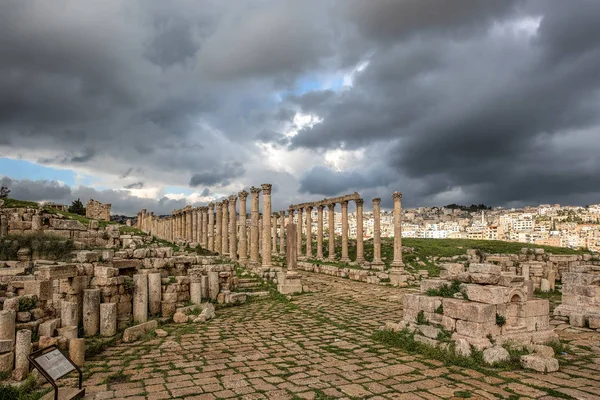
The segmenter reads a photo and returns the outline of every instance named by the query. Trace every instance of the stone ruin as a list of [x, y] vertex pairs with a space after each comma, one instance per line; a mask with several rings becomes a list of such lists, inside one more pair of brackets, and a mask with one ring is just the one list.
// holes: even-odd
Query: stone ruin
[[105, 221], [110, 221], [110, 216], [111, 204], [104, 204], [100, 202], [90, 199], [86, 204], [86, 218]]
[[491, 364], [508, 358], [508, 352], [500, 346], [505, 343], [520, 346], [528, 346], [534, 354], [522, 357], [522, 362], [524, 366], [542, 371], [553, 371], [558, 369], [558, 361], [552, 357], [553, 353], [552, 348], [542, 345], [558, 338], [549, 325], [549, 301], [545, 299], [533, 299], [533, 281], [510, 272], [502, 271], [500, 265], [473, 263], [466, 268], [461, 264], [445, 264], [441, 279], [429, 279], [421, 281], [420, 294], [406, 294], [404, 304], [403, 324], [391, 324], [387, 327], [397, 329], [407, 328], [415, 332], [415, 339], [432, 346], [442, 346], [448, 348], [451, 341], [457, 354], [470, 356], [472, 347], [483, 352], [484, 360]]
[[596, 265], [582, 265], [573, 267], [570, 272], [563, 273], [562, 280], [562, 303], [553, 311], [556, 316], [567, 317], [571, 325], [578, 327], [588, 327], [600, 331], [600, 266]]
[[173, 318], [175, 322], [187, 322], [187, 315], [194, 308], [202, 308], [201, 314], [192, 321], [199, 323], [214, 317], [214, 307], [207, 302], [239, 304], [251, 296], [263, 297], [268, 293], [240, 288], [233, 263], [226, 258], [215, 255], [200, 255], [195, 252], [174, 252], [173, 247], [162, 247], [154, 243], [152, 236], [120, 234], [118, 226], [110, 225], [103, 229], [97, 228], [88, 229], [77, 221], [47, 217], [39, 210], [4, 210], [1, 215], [6, 216], [12, 233], [26, 233], [39, 231], [74, 240], [78, 247], [104, 247], [103, 250], [74, 250], [71, 261], [59, 261], [43, 259], [34, 251], [23, 249], [18, 250], [18, 260], [0, 262], [0, 368], [0, 373], [11, 372], [14, 379], [21, 380], [29, 373], [27, 356], [31, 350], [55, 344], [68, 351], [79, 366], [83, 363], [85, 351], [84, 337], [99, 335], [109, 337], [124, 329], [123, 341], [133, 341], [144, 332], [157, 326], [155, 318]]

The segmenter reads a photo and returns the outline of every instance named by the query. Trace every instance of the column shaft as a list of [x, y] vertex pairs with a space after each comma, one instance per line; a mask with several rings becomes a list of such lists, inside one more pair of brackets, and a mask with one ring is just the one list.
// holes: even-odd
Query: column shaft
[[239, 261], [242, 265], [246, 265], [248, 261], [248, 254], [246, 224], [246, 209], [247, 197], [248, 193], [245, 190], [238, 193], [239, 201], [239, 222], [240, 227], [239, 254]]
[[374, 252], [373, 260], [372, 265], [382, 267], [384, 264], [381, 259], [381, 239], [380, 216], [380, 198], [373, 198], [373, 206], [374, 230], [373, 234]]
[[402, 193], [398, 192], [394, 192], [392, 196], [394, 200], [394, 209], [393, 213], [394, 225], [394, 256], [393, 261], [391, 264], [392, 267], [402, 267], [404, 266], [402, 258], [402, 231], [401, 226], [402, 208], [401, 203], [402, 197]]
[[216, 224], [215, 247], [215, 251], [220, 254], [222, 254], [222, 214], [222, 206], [223, 206], [222, 202], [218, 202], [217, 204], [216, 202]]
[[229, 246], [230, 258], [237, 260], [237, 227], [236, 208], [237, 196], [231, 195], [229, 198]]
[[280, 242], [279, 254], [283, 255], [285, 252], [285, 211], [280, 211], [279, 213], [280, 215], [280, 219], [279, 217], [280, 223], [280, 229], [279, 233], [280, 235], [279, 240], [280, 238]]
[[312, 258], [312, 206], [309, 206], [305, 208], [306, 214], [306, 257], [311, 258]]
[[328, 259], [334, 261], [335, 259], [335, 203], [333, 203], [328, 205], [328, 219], [329, 241], [329, 252]]
[[252, 187], [250, 190], [252, 196], [251, 201], [251, 213], [250, 236], [250, 264], [253, 266], [259, 266], [259, 194], [261, 190], [260, 188]]
[[262, 184], [263, 200], [263, 246], [262, 263], [262, 267], [271, 267], [271, 245], [270, 236], [271, 228], [270, 224], [271, 218], [271, 192], [272, 184]]
[[303, 210], [299, 208], [298, 210], [297, 208], [297, 252], [298, 256], [302, 256], [302, 243], [303, 221]]
[[222, 254], [228, 256], [230, 255], [229, 242], [229, 216], [228, 218], [229, 212], [229, 201], [224, 199], [222, 209]]
[[317, 225], [317, 259], [323, 259], [323, 211], [324, 207], [323, 205], [319, 205], [317, 209], [318, 214]]
[[356, 232], [356, 248], [357, 252], [356, 258], [356, 262], [361, 263], [365, 262], [364, 255], [363, 230], [363, 206], [364, 200], [362, 199], [355, 200], [356, 206], [356, 221], [357, 227]]
[[207, 234], [208, 244], [208, 249], [211, 251], [215, 251], [215, 242], [214, 217], [215, 219], [214, 210], [214, 205], [211, 201], [208, 206], [208, 230]]
[[277, 212], [272, 214], [271, 223], [271, 227], [272, 233], [271, 231], [272, 241], [272, 254], [277, 254], [277, 222], [278, 216]]

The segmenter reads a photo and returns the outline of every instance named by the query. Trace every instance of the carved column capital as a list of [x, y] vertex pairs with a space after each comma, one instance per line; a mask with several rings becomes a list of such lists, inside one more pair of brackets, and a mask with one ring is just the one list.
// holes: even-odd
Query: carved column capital
[[262, 184], [261, 187], [264, 195], [269, 195], [271, 194], [272, 184]]
[[380, 204], [381, 200], [381, 198], [374, 198], [372, 199], [373, 203], [374, 204], [378, 204], [376, 205]]
[[395, 199], [402, 199], [402, 193], [397, 191], [393, 193], [392, 196]]
[[243, 201], [244, 199], [245, 201], [248, 195], [248, 192], [244, 190], [243, 190], [238, 193], [238, 195], [239, 199]]

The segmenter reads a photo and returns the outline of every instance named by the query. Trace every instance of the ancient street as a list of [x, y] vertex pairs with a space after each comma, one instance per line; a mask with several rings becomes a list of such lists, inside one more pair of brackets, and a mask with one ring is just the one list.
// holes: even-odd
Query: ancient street
[[574, 328], [557, 327], [561, 338], [574, 341], [588, 357], [551, 374], [543, 374], [521, 370], [486, 376], [477, 371], [443, 364], [420, 355], [409, 355], [372, 339], [371, 335], [386, 322], [398, 322], [401, 318], [403, 289], [366, 284], [343, 279], [303, 272], [303, 281], [315, 291], [293, 297], [292, 301], [272, 299], [258, 300], [242, 306], [217, 310], [217, 318], [205, 324], [162, 325], [171, 334], [163, 338], [152, 337], [129, 344], [120, 344], [106, 350], [94, 359], [86, 360], [85, 370], [88, 399], [135, 398], [160, 399], [178, 398], [193, 399], [331, 399], [335, 398], [408, 399], [428, 399], [469, 397], [473, 399], [518, 398], [565, 398], [600, 399], [600, 333], [578, 331]]

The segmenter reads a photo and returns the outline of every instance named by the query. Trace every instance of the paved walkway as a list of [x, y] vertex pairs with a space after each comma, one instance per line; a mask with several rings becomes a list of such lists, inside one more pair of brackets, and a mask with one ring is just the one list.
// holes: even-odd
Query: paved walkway
[[364, 399], [430, 399], [451, 398], [494, 399], [565, 398], [600, 399], [600, 335], [567, 329], [560, 331], [582, 345], [589, 356], [555, 373], [546, 375], [522, 371], [497, 373], [492, 376], [486, 376], [477, 371], [456, 367], [447, 367], [438, 361], [405, 354], [398, 349], [388, 348], [371, 339], [371, 334], [387, 321], [399, 321], [401, 317], [401, 301], [403, 290], [360, 283], [333, 277], [304, 273], [305, 283], [315, 288], [316, 292], [295, 297], [292, 302], [272, 300], [266, 300], [220, 310], [216, 319], [204, 324], [169, 325], [164, 328], [172, 332], [168, 337], [112, 347], [86, 365], [88, 398], [167, 399], [174, 398], [197, 399], [328, 399], [341, 398]]

